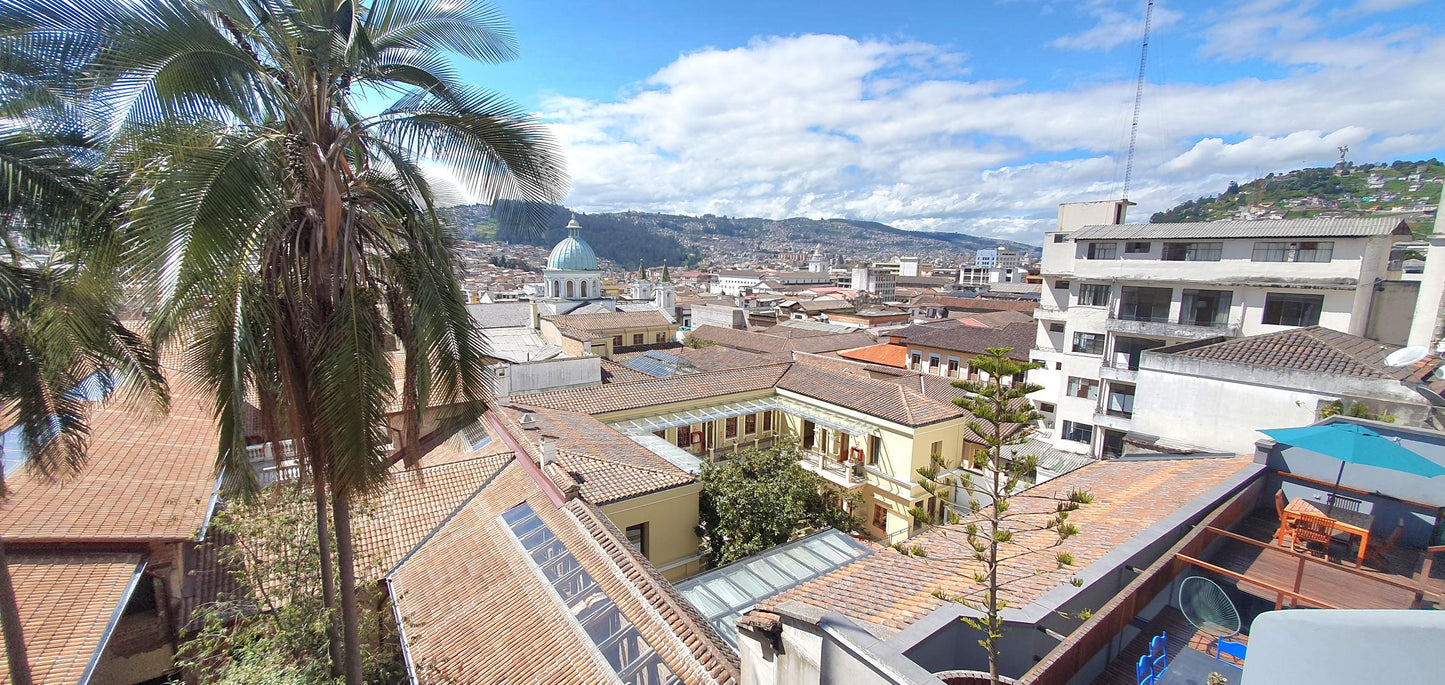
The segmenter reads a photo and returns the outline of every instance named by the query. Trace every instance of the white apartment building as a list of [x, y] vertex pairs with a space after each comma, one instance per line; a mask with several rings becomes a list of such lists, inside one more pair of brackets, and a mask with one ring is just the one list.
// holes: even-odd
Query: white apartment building
[[855, 267], [851, 269], [851, 279], [849, 287], [854, 290], [871, 292], [877, 295], [885, 301], [890, 301], [895, 298], [898, 273], [888, 269], [874, 266], [872, 267]]
[[1061, 205], [1057, 230], [1044, 236], [1041, 305], [1035, 314], [1039, 329], [1031, 359], [1042, 366], [1029, 379], [1046, 388], [1033, 396], [1056, 447], [1100, 455], [1118, 455], [1133, 424], [1135, 386], [1142, 351], [1174, 343], [1220, 336], [1250, 336], [1315, 325], [1359, 336], [1391, 317], [1411, 317], [1404, 307], [1374, 307], [1378, 282], [1399, 279], [1400, 273], [1388, 271], [1391, 244], [1410, 238], [1409, 226], [1397, 219], [1352, 219], [1201, 222], [1174, 224], [1123, 224], [1127, 200]]

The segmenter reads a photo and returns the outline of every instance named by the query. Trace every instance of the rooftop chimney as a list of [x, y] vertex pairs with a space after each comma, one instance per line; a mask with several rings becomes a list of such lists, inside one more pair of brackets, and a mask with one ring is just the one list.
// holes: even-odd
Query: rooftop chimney
[[547, 435], [542, 435], [540, 439], [540, 449], [541, 455], [540, 466], [545, 474], [548, 464], [555, 462], [556, 458], [555, 437]]

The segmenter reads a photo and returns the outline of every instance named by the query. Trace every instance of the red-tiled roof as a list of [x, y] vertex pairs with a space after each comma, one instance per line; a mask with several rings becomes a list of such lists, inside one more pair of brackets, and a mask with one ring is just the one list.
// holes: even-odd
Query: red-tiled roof
[[809, 364], [794, 364], [778, 383], [777, 387], [904, 425], [918, 426], [958, 417], [964, 414], [960, 408], [953, 404], [932, 399], [896, 383], [873, 379], [867, 376], [842, 374]]
[[716, 633], [681, 601], [667, 584], [594, 507], [576, 499], [559, 508], [554, 506], [519, 465], [512, 463], [435, 531], [389, 578], [391, 594], [400, 614], [409, 655], [420, 683], [497, 682], [563, 683], [607, 682], [616, 676], [498, 517], [503, 512], [526, 501], [547, 526], [675, 674], [685, 683], [734, 683], [739, 679], [736, 657]]
[[901, 345], [881, 344], [847, 350], [838, 351], [839, 356], [849, 359], [900, 368], [906, 368], [907, 362], [907, 348]]
[[589, 414], [598, 414], [766, 389], [773, 387], [788, 368], [787, 363], [747, 368], [733, 369], [595, 386], [513, 395], [512, 400], [521, 404], [561, 409]]
[[642, 328], [666, 327], [673, 325], [660, 311], [648, 310], [649, 311], [628, 312], [624, 311], [561, 315], [542, 317], [555, 324], [563, 335], [584, 341], [611, 336], [613, 331]]
[[[1249, 457], [1096, 462], [1035, 487], [1028, 492], [1061, 497], [1076, 489], [1090, 491], [1094, 500], [1068, 517], [1081, 531], [1059, 547], [1050, 547], [1058, 535], [1052, 531], [1018, 533], [1017, 542], [1038, 551], [1028, 552], [1012, 547], [1019, 555], [1005, 563], [1001, 576], [1007, 583], [999, 595], [1016, 607], [1033, 602], [1052, 589], [1065, 584], [1082, 569], [1220, 483], [1253, 464]], [[899, 631], [945, 603], [933, 595], [934, 591], [975, 598], [981, 587], [972, 576], [981, 569], [964, 531], [971, 517], [956, 525], [940, 526], [908, 540], [908, 545], [922, 547], [927, 557], [887, 552], [871, 555], [760, 603], [758, 609], [772, 611], [787, 602], [797, 602]], [[1054, 503], [1048, 498], [1019, 497], [1012, 502], [1013, 511], [1041, 518], [1054, 514]], [[1069, 552], [1074, 558], [1073, 567], [1058, 568], [1055, 558], [1057, 552]]]
[[10, 495], [0, 506], [0, 535], [10, 544], [25, 542], [135, 541], [179, 541], [196, 536], [208, 512], [216, 481], [215, 463], [220, 437], [209, 405], [173, 381], [170, 413], [163, 415], [117, 401], [94, 405], [89, 418], [90, 434], [87, 465], [76, 475], [51, 483], [22, 469], [9, 478]]
[[838, 334], [810, 335], [798, 338], [786, 338], [761, 332], [746, 331], [710, 325], [703, 325], [694, 330], [691, 336], [700, 340], [710, 341], [724, 346], [757, 353], [803, 352], [820, 353], [860, 347], [877, 342], [870, 334], [860, 331]]
[[910, 347], [926, 347], [966, 354], [980, 354], [991, 347], [1006, 347], [1011, 349], [1007, 357], [1019, 361], [1027, 361], [1029, 351], [1033, 346], [1037, 333], [1034, 323], [1016, 323], [997, 328], [986, 328], [960, 323], [940, 322], [942, 323], [917, 325], [896, 333], [900, 336], [905, 336], [904, 343]]
[[1411, 366], [1387, 367], [1383, 358], [1400, 347], [1317, 326], [1312, 326], [1206, 344], [1190, 343], [1154, 350], [1155, 354], [1171, 353], [1177, 356], [1366, 378], [1400, 380], [1409, 377], [1414, 370]]
[[[138, 571], [143, 556], [136, 553], [24, 554], [11, 553], [8, 560], [34, 683], [79, 683], [92, 657], [96, 654], [111, 622], [127, 599], [132, 580]], [[0, 649], [0, 683], [10, 683], [8, 661]]]

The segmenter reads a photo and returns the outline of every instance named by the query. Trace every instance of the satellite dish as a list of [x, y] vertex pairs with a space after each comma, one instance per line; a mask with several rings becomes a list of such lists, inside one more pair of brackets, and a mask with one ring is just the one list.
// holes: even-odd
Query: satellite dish
[[1422, 346], [1412, 346], [1399, 349], [1391, 353], [1385, 357], [1384, 361], [1387, 366], [1394, 367], [1404, 366], [1413, 364], [1427, 357], [1429, 353], [1429, 348]]

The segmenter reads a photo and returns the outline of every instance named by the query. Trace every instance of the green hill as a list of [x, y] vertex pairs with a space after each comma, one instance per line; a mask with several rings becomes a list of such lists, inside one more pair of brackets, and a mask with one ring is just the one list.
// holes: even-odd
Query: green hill
[[1152, 215], [1151, 222], [1158, 223], [1277, 218], [1398, 216], [1408, 222], [1421, 235], [1430, 232], [1445, 178], [1445, 167], [1438, 159], [1357, 165], [1348, 164], [1343, 168], [1306, 168], [1278, 175], [1274, 174], [1242, 184], [1232, 182], [1222, 193], [1184, 202], [1170, 209]]

